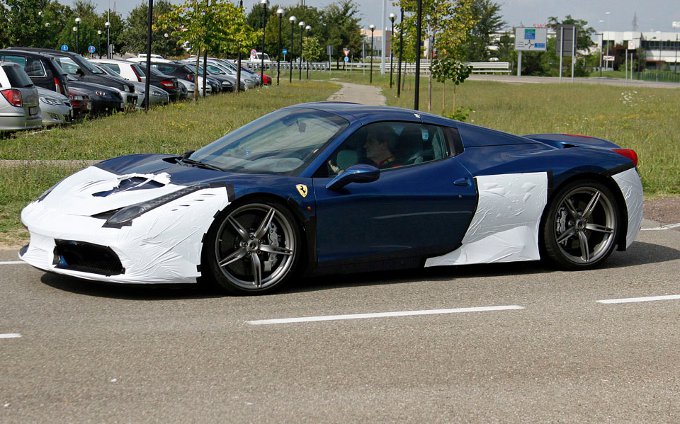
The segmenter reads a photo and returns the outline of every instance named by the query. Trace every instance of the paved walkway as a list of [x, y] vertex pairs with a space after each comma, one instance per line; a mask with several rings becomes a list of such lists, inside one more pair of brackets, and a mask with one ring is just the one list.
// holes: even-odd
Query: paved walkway
[[382, 92], [378, 87], [356, 84], [337, 81], [333, 81], [342, 85], [342, 88], [327, 99], [329, 101], [353, 102], [368, 105], [380, 106], [386, 104], [386, 99]]

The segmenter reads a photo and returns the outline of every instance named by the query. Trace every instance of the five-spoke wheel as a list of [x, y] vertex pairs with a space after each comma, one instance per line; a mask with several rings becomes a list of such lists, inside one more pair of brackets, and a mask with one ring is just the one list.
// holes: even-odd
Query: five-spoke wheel
[[579, 182], [571, 183], [556, 194], [548, 212], [543, 230], [545, 248], [549, 258], [563, 268], [570, 269], [583, 269], [593, 267], [605, 260], [612, 252], [616, 244], [619, 228], [618, 204], [613, 194], [605, 185], [595, 182]]
[[214, 282], [229, 292], [238, 294], [267, 292], [282, 284], [293, 273], [298, 255], [299, 236], [294, 219], [286, 208], [270, 202], [253, 202], [228, 209], [213, 226], [204, 245], [204, 258]]

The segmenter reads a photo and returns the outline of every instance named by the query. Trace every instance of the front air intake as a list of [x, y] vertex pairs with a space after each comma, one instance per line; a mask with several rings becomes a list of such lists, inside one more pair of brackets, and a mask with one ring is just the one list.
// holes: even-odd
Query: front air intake
[[84, 242], [65, 240], [55, 240], [54, 259], [54, 264], [56, 268], [109, 276], [124, 274], [125, 270], [115, 252], [109, 247]]

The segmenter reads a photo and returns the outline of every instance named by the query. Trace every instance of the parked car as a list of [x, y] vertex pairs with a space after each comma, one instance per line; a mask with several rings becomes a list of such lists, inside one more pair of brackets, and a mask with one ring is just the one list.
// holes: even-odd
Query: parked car
[[93, 115], [103, 115], [115, 112], [121, 112], [127, 109], [127, 106], [124, 102], [121, 90], [115, 88], [93, 83], [80, 81], [69, 76], [69, 86], [75, 88], [86, 91], [89, 101], [89, 113]]
[[[615, 249], [626, 250], [637, 237], [642, 219], [643, 194], [635, 152], [599, 138], [559, 134], [512, 135], [414, 110], [336, 102], [321, 102], [289, 106], [266, 115], [191, 153], [124, 156], [100, 162], [61, 181], [22, 211], [21, 220], [30, 233], [30, 243], [19, 252], [22, 259], [38, 269], [85, 279], [127, 284], [196, 283], [198, 278], [231, 294], [261, 294], [273, 291], [299, 275], [304, 275], [539, 260], [544, 259], [562, 270], [586, 270], [602, 265]], [[389, 147], [393, 160], [378, 160]]]
[[[129, 81], [145, 82], [147, 77], [144, 63], [131, 61], [111, 59], [92, 59], [91, 62], [104, 66], [113, 71], [121, 77]], [[170, 75], [166, 75], [152, 68], [149, 80], [151, 85], [155, 86], [168, 92], [171, 101], [176, 101], [182, 99], [182, 91], [176, 78]]]
[[[175, 62], [167, 60], [159, 61], [152, 59], [151, 66], [164, 74], [176, 77], [180, 80], [185, 80], [194, 83], [195, 77], [194, 72], [187, 64], [179, 62]], [[210, 94], [214, 91], [212, 90], [221, 91], [218, 84], [216, 89], [214, 83], [210, 83], [210, 79], [206, 79], [206, 94]], [[202, 93], [203, 82], [203, 78], [199, 75], [196, 83], [200, 88]], [[194, 95], [190, 89], [189, 96]]]
[[[229, 70], [218, 67], [209, 63], [206, 69], [207, 74], [216, 79], [219, 80], [222, 85], [222, 91], [232, 91], [236, 85], [236, 74]], [[242, 91], [254, 87], [254, 84], [246, 80], [242, 77], [238, 89]], [[195, 59], [188, 59], [183, 62], [191, 66], [193, 70], [195, 64]], [[203, 63], [201, 60], [198, 70], [201, 75], [204, 73], [203, 68]], [[226, 81], [230, 83], [228, 85], [224, 83]]]
[[80, 55], [72, 52], [66, 52], [49, 49], [39, 48], [29, 48], [25, 47], [21, 48], [10, 47], [11, 50], [18, 50], [37, 51], [54, 57], [64, 71], [70, 76], [69, 83], [75, 80], [87, 83], [99, 84], [108, 87], [114, 88], [121, 91], [123, 98], [124, 108], [135, 108], [138, 101], [138, 97], [134, 90], [134, 85], [122, 78], [109, 75], [94, 67], [90, 62]]
[[73, 111], [73, 116], [74, 120], [83, 118], [89, 114], [92, 106], [90, 100], [89, 93], [91, 93], [91, 88], [79, 88], [69, 84], [69, 91], [68, 98], [70, 103]]
[[39, 102], [43, 125], [47, 127], [50, 126], [68, 124], [72, 122], [73, 118], [73, 110], [68, 97], [61, 94], [41, 87], [37, 87], [39, 98]]
[[60, 66], [56, 60], [51, 56], [41, 53], [33, 51], [12, 50], [2, 49], [0, 52], [0, 61], [6, 61], [18, 63], [22, 66], [29, 77], [36, 86], [51, 90], [63, 95], [68, 96], [68, 89], [66, 72]]
[[[151, 85], [150, 86], [150, 90], [151, 94], [150, 99], [150, 106], [167, 105], [169, 102], [169, 94], [164, 90]], [[139, 109], [143, 107], [146, 91], [146, 86], [145, 82], [134, 81], [130, 81], [135, 87], [136, 92], [138, 95], [138, 102], [137, 106]], [[97, 66], [103, 71], [111, 75], [117, 75], [114, 71], [100, 63], [96, 63], [95, 66]]]
[[[254, 86], [257, 86], [261, 84], [259, 76], [249, 68], [241, 65], [241, 80]], [[209, 58], [210, 60], [218, 62], [222, 65], [229, 68], [236, 74], [238, 71], [238, 67], [237, 63], [227, 59], [213, 58]]]
[[0, 132], [37, 128], [41, 127], [42, 121], [39, 105], [39, 98], [37, 89], [20, 64], [12, 62], [0, 62]]

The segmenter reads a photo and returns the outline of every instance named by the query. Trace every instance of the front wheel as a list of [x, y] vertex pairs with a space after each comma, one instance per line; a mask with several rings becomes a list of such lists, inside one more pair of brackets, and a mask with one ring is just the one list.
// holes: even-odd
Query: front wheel
[[203, 253], [204, 262], [207, 266], [207, 276], [222, 289], [233, 294], [260, 294], [272, 291], [283, 284], [293, 273], [299, 254], [300, 235], [294, 219], [287, 209], [272, 202], [263, 201], [243, 204], [226, 210], [226, 212], [220, 215], [209, 232], [204, 244]]
[[543, 230], [543, 239], [546, 253], [549, 259], [562, 268], [571, 270], [592, 268], [602, 263], [612, 252], [616, 244], [620, 226], [620, 219], [618, 213], [618, 202], [610, 189], [601, 183], [590, 181], [578, 181], [563, 188], [554, 197], [547, 214]]

